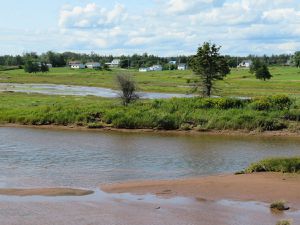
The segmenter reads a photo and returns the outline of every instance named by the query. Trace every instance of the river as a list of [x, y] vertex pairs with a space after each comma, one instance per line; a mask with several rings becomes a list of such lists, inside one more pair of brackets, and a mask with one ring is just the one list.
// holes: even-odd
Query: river
[[96, 187], [101, 183], [150, 179], [173, 179], [224, 173], [230, 173], [241, 170], [251, 163], [266, 157], [275, 156], [287, 156], [300, 155], [300, 142], [299, 138], [275, 137], [254, 137], [206, 135], [182, 135], [154, 133], [136, 133], [59, 130], [53, 130], [22, 128], [9, 128], [1, 127], [0, 132], [0, 187], [49, 187], [66, 186], [92, 188]]

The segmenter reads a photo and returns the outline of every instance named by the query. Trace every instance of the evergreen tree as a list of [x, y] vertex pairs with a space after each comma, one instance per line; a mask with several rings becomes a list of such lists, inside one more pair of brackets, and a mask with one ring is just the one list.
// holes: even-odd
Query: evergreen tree
[[224, 56], [221, 56], [219, 52], [220, 48], [214, 44], [210, 45], [212, 44], [205, 42], [202, 46], [198, 48], [198, 51], [196, 55], [192, 57], [190, 61], [190, 65], [195, 74], [199, 76], [200, 82], [197, 88], [202, 88], [203, 94], [205, 96], [211, 96], [212, 89], [214, 84], [214, 81], [218, 80], [222, 80], [226, 75], [230, 73], [230, 69], [228, 64]]

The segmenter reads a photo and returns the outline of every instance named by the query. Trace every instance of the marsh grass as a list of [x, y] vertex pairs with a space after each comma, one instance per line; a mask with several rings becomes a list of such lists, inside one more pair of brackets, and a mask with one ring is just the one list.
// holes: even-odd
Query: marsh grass
[[270, 158], [262, 160], [256, 163], [251, 164], [251, 165], [244, 171], [248, 173], [261, 172], [274, 172], [293, 173], [300, 173], [300, 157], [289, 157], [291, 158], [286, 157], [283, 157], [279, 158]]
[[[111, 99], [89, 96], [85, 97], [65, 96], [52, 96], [33, 94], [11, 93], [0, 93], [0, 123], [10, 123], [30, 125], [73, 125], [84, 126], [92, 128], [98, 128], [108, 126], [110, 127], [132, 129], [151, 129], [174, 130], [180, 129], [185, 130], [205, 131], [210, 130], [234, 130], [257, 131], [272, 131], [285, 129], [296, 122], [285, 119], [285, 115], [291, 111], [287, 108], [279, 109], [281, 103], [274, 104], [274, 99], [285, 99], [284, 96], [267, 97], [265, 101], [270, 101], [271, 107], [266, 110], [261, 110], [253, 109], [252, 105], [256, 100], [244, 100], [228, 98], [220, 98], [212, 99], [196, 97], [194, 98], [189, 98], [161, 100], [142, 100], [131, 103], [125, 108], [118, 99]], [[294, 108], [296, 103], [293, 103], [290, 107]], [[283, 106], [287, 103], [284, 100]]]

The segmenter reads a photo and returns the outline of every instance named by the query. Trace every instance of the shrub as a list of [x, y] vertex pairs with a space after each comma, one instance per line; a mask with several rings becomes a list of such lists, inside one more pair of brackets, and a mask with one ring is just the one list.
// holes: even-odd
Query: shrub
[[220, 98], [215, 100], [215, 107], [221, 109], [225, 109], [238, 108], [242, 108], [244, 105], [244, 101], [240, 99], [230, 98]]
[[285, 201], [281, 200], [280, 201], [276, 201], [272, 203], [271, 202], [270, 208], [274, 210], [285, 211], [283, 210], [287, 210], [290, 208], [285, 205], [286, 203]]
[[293, 157], [289, 158], [271, 158], [262, 160], [256, 163], [251, 164], [245, 171], [248, 173], [261, 172], [276, 172], [299, 173], [300, 171], [300, 157]]
[[267, 97], [263, 97], [254, 99], [250, 106], [252, 109], [261, 111], [266, 110], [282, 110], [286, 109], [286, 110], [290, 108], [293, 102], [288, 96], [282, 95], [277, 95], [275, 96]]
[[157, 125], [156, 127], [159, 129], [170, 130], [174, 130], [179, 128], [178, 124], [174, 115], [170, 114], [165, 114], [163, 115], [158, 118]]
[[261, 117], [261, 118], [256, 119], [255, 122], [256, 123], [255, 127], [259, 128], [262, 131], [272, 131], [281, 130], [287, 128], [286, 124], [285, 124], [277, 119], [274, 119]]
[[288, 220], [282, 220], [280, 221], [279, 221], [275, 224], [278, 225], [291, 225], [291, 222]]
[[272, 105], [271, 104], [267, 99], [259, 99], [254, 101], [250, 104], [250, 106], [251, 108], [255, 110], [263, 111], [266, 110], [270, 110]]
[[292, 110], [291, 110], [285, 113], [284, 118], [284, 119], [294, 121], [300, 121], [300, 110], [296, 109]]
[[274, 95], [276, 96], [269, 97], [270, 101], [272, 104], [274, 109], [282, 110], [287, 109], [289, 109], [290, 108], [292, 104], [292, 100], [287, 96], [285, 95]]

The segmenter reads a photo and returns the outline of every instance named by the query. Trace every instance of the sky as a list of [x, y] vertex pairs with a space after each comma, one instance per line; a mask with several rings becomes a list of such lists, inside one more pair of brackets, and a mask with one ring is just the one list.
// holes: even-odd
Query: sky
[[224, 54], [243, 56], [251, 54], [260, 55], [283, 54], [291, 54], [300, 49], [300, 0], [150, 0], [42, 0], [1, 0], [0, 17], [0, 54], [10, 54], [15, 55], [33, 51], [39, 53], [45, 52], [50, 50], [58, 52], [71, 51], [78, 52], [119, 55], [148, 53], [163, 56], [171, 56], [195, 54], [199, 46], [206, 41], [222, 46], [221, 51]]

